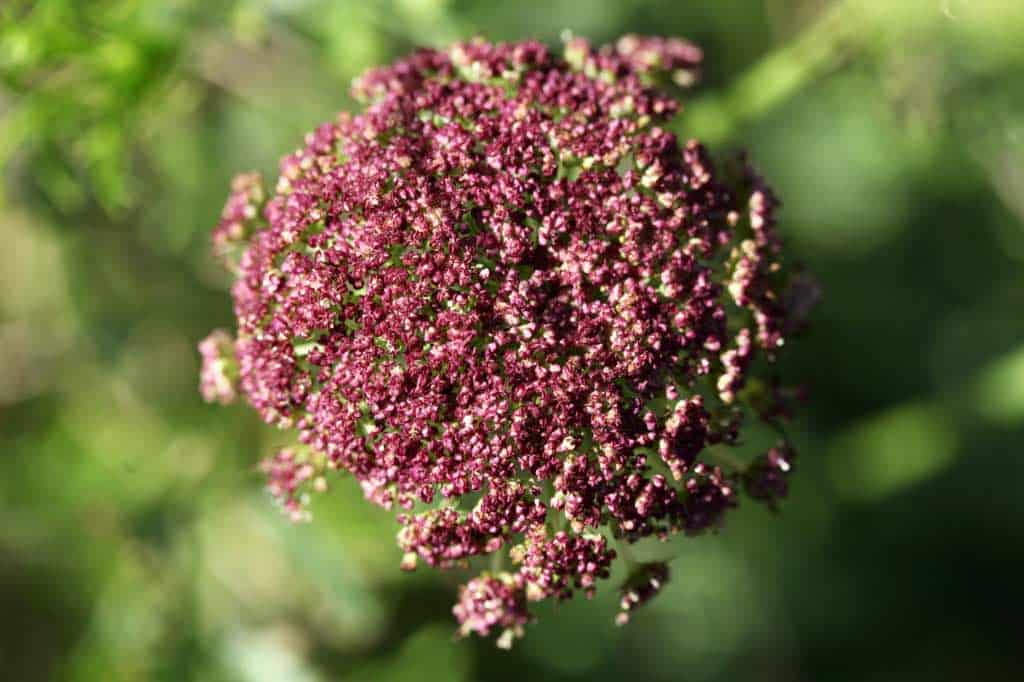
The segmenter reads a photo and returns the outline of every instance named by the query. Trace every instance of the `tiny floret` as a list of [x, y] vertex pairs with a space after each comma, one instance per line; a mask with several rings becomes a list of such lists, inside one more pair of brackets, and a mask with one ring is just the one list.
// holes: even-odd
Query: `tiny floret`
[[628, 623], [632, 612], [645, 604], [655, 597], [663, 588], [669, 580], [670, 572], [668, 565], [663, 562], [639, 564], [620, 589], [620, 610], [615, 619], [616, 624], [621, 626]]
[[199, 343], [198, 348], [201, 358], [200, 381], [199, 390], [204, 400], [211, 403], [230, 404], [237, 398], [237, 368], [234, 356], [234, 342], [226, 330], [215, 330]]

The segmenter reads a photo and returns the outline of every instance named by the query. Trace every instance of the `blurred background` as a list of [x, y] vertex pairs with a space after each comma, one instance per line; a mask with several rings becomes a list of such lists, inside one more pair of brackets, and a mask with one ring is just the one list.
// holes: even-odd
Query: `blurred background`
[[[0, 608], [0, 676], [12, 680], [695, 680], [1020, 680], [1020, 615], [1024, 600], [1024, 314], [1024, 5], [1018, 0], [528, 0], [517, 2], [482, 0], [4, 0], [0, 5]], [[790, 377], [811, 385], [812, 401], [794, 428], [801, 453], [793, 494], [778, 516], [748, 503], [719, 536], [679, 541], [672, 585], [625, 628], [615, 628], [612, 584], [595, 599], [547, 609], [510, 654], [485, 641], [452, 642], [455, 579], [425, 570], [402, 574], [390, 515], [365, 503], [351, 480], [314, 502], [314, 523], [294, 527], [273, 506], [254, 464], [282, 439], [246, 407], [206, 407], [197, 396], [197, 342], [210, 328], [233, 323], [226, 281], [207, 249], [233, 173], [256, 168], [275, 178], [277, 159], [318, 123], [353, 105], [346, 92], [353, 75], [411, 50], [478, 34], [498, 41], [536, 37], [554, 44], [565, 27], [600, 44], [628, 31], [688, 37], [706, 48], [705, 77], [675, 129], [723, 151], [746, 145], [785, 202], [781, 226], [792, 256], [818, 275], [825, 293], [811, 329], [788, 359]]]

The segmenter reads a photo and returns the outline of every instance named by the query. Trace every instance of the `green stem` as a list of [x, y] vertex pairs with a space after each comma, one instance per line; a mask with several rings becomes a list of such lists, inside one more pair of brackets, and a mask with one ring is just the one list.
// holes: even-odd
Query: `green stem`
[[490, 555], [490, 562], [489, 569], [490, 573], [495, 574], [502, 573], [505, 569], [505, 551], [503, 546]]
[[629, 573], [631, 573], [634, 567], [640, 563], [636, 558], [629, 546], [628, 540], [615, 538], [613, 541], [618, 555], [625, 563]]

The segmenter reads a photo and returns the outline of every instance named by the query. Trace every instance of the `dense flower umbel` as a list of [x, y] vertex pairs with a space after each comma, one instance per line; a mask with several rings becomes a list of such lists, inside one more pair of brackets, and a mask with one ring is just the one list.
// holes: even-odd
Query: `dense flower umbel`
[[[462, 634], [499, 632], [507, 645], [529, 619], [527, 601], [592, 593], [617, 556], [608, 544], [718, 528], [743, 482], [753, 497], [773, 503], [786, 491], [788, 444], [755, 461], [750, 472], [714, 459], [710, 452], [737, 446], [744, 414], [775, 422], [780, 411], [754, 409], [745, 396], [745, 386], [778, 386], [767, 372], [795, 323], [786, 302], [795, 299], [803, 316], [808, 297], [788, 293], [774, 222], [775, 196], [742, 158], [717, 167], [697, 140], [682, 144], [663, 127], [679, 108], [674, 96], [694, 79], [702, 53], [684, 41], [630, 36], [600, 50], [571, 38], [560, 60], [539, 43], [496, 45], [474, 40], [443, 51], [422, 50], [388, 68], [370, 70], [353, 87], [367, 108], [358, 116], [343, 114], [308, 135], [304, 147], [283, 159], [275, 192], [267, 193], [253, 173], [238, 177], [214, 236], [215, 251], [238, 277], [233, 289], [238, 328], [235, 342], [219, 334], [204, 342], [203, 394], [209, 400], [228, 400], [235, 389], [225, 380], [237, 373], [239, 390], [267, 421], [297, 431], [300, 443], [264, 463], [271, 489], [293, 518], [302, 518], [309, 490], [323, 490], [332, 469], [351, 472], [374, 503], [401, 507], [399, 539], [403, 568], [467, 566], [481, 554], [511, 558], [513, 569], [485, 573], [465, 584], [455, 611]], [[668, 573], [657, 568], [628, 592], [628, 611], [656, 594]], [[237, 368], [223, 366], [224, 350], [233, 351]]]

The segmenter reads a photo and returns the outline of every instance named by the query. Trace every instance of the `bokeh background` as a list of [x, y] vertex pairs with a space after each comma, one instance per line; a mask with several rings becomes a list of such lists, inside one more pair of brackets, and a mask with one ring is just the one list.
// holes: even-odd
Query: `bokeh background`
[[[1024, 565], [1024, 7], [1020, 0], [607, 0], [38, 0], [4, 0], [0, 5], [0, 609], [0, 677], [11, 680], [434, 680], [1020, 680]], [[391, 516], [365, 503], [351, 480], [314, 503], [315, 522], [295, 527], [277, 512], [254, 465], [281, 438], [247, 409], [206, 407], [197, 396], [197, 342], [210, 328], [232, 323], [226, 280], [208, 254], [208, 241], [234, 172], [254, 168], [274, 177], [278, 156], [296, 147], [305, 131], [352, 104], [346, 89], [356, 73], [412, 49], [478, 34], [494, 39], [538, 38], [555, 43], [565, 27], [601, 43], [627, 31], [686, 36], [706, 48], [705, 78], [675, 128], [721, 151], [747, 145], [785, 202], [782, 229], [794, 257], [816, 273], [826, 293], [811, 330], [788, 359], [790, 376], [811, 385], [812, 402], [794, 428], [801, 453], [793, 495], [778, 515], [747, 504], [718, 536], [679, 541], [671, 587], [624, 629], [612, 625], [614, 590], [548, 610], [510, 654], [481, 641], [452, 641], [455, 580], [426, 571], [400, 573]]]

